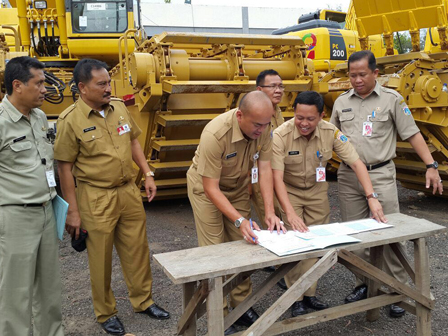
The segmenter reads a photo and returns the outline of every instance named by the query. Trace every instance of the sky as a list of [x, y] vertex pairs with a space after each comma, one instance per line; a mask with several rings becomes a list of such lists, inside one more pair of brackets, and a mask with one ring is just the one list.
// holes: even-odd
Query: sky
[[[340, 6], [343, 11], [347, 11], [350, 1], [351, 0], [313, 0], [309, 2], [297, 0], [191, 0], [191, 3], [195, 5], [214, 5], [235, 6], [258, 7], [293, 8], [309, 8], [322, 9], [330, 7], [334, 9]], [[170, 2], [174, 3], [185, 2], [178, 0], [173, 0]]]

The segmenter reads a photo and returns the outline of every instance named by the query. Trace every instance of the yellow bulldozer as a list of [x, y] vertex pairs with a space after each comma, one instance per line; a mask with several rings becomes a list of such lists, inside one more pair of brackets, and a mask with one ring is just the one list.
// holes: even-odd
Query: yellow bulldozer
[[[379, 57], [380, 83], [399, 91], [405, 98], [440, 167], [442, 178], [448, 180], [448, 94], [444, 88], [448, 55], [445, 51], [446, 39], [447, 3], [443, 0], [417, 0], [411, 3], [403, 0], [353, 0], [345, 27], [323, 28], [327, 34], [328, 47], [316, 48], [314, 60], [309, 58], [309, 43], [305, 45], [306, 38], [292, 35], [245, 35], [225, 34], [165, 33], [145, 39], [143, 34], [138, 32], [138, 4], [128, 0], [101, 1], [53, 0], [46, 3], [47, 8], [37, 0], [16, 0], [13, 4], [17, 16], [16, 22], [4, 21], [1, 8], [0, 53], [0, 86], [2, 65], [19, 51], [36, 57], [46, 63], [49, 71], [65, 84], [64, 88], [53, 85], [53, 95], [66, 98], [60, 104], [43, 107], [50, 117], [56, 117], [63, 109], [65, 104], [72, 104], [70, 85], [71, 70], [75, 62], [82, 57], [95, 57], [106, 61], [113, 66], [110, 72], [115, 96], [123, 98], [143, 131], [139, 139], [151, 168], [155, 173], [159, 199], [186, 196], [186, 180], [185, 175], [199, 141], [200, 133], [207, 122], [217, 115], [236, 106], [243, 94], [255, 89], [255, 78], [260, 71], [271, 68], [277, 70], [285, 81], [285, 94], [280, 106], [286, 118], [293, 117], [292, 104], [298, 92], [312, 89], [324, 94], [328, 115], [336, 97], [350, 86], [347, 76], [346, 59], [351, 52], [373, 45], [371, 36], [380, 36], [381, 51], [384, 55], [394, 53], [390, 38], [394, 31], [410, 30], [414, 42], [420, 28], [433, 27], [431, 49], [426, 52], [415, 51], [409, 54]], [[424, 191], [424, 167], [407, 143], [399, 142], [396, 162], [399, 180], [407, 187]], [[318, 51], [330, 56], [332, 37], [343, 37], [349, 25], [352, 42], [345, 43], [350, 49], [344, 55], [335, 53], [340, 59], [332, 61]], [[140, 183], [143, 177], [139, 174], [136, 182]]]

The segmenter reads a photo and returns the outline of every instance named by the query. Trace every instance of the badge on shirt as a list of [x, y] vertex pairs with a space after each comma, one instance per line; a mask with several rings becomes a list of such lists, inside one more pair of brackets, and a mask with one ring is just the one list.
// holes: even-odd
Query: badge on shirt
[[258, 183], [258, 169], [257, 167], [253, 167], [251, 170], [251, 180], [252, 184]]
[[371, 121], [365, 121], [367, 122], [363, 122], [363, 126], [362, 133], [363, 136], [370, 137], [372, 136], [373, 124]]
[[46, 173], [47, 182], [49, 187], [56, 187], [56, 184], [55, 177], [53, 169], [49, 170], [47, 170]]
[[229, 159], [234, 157], [237, 156], [237, 152], [236, 151], [232, 153], [226, 155], [226, 159]]
[[316, 182], [325, 182], [326, 180], [326, 172], [325, 167], [324, 167], [321, 166], [316, 168]]
[[298, 155], [299, 153], [299, 151], [289, 151], [288, 154], [288, 155], [292, 156], [290, 155]]
[[342, 110], [343, 114], [345, 112], [351, 112], [352, 110], [352, 108], [347, 108]]
[[87, 128], [82, 131], [85, 133], [86, 133], [90, 131], [96, 130], [96, 126], [92, 126], [92, 127]]
[[128, 124], [124, 124], [124, 125], [118, 127], [117, 130], [120, 136], [121, 135], [122, 135], [126, 133], [130, 132], [130, 128]]
[[405, 115], [410, 116], [411, 114], [411, 110], [408, 108], [409, 107], [405, 105], [403, 108], [403, 111]]
[[256, 152], [253, 156], [253, 160], [256, 161], [259, 159], [259, 152]]
[[335, 138], [339, 140], [344, 143], [348, 141], [348, 139], [343, 133], [338, 130], [337, 130], [335, 134]]

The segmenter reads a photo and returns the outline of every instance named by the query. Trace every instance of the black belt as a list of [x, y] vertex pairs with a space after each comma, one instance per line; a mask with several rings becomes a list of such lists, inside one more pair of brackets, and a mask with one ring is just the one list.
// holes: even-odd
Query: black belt
[[43, 203], [37, 203], [21, 204], [7, 204], [2, 206], [13, 206], [30, 207], [45, 207], [48, 203], [49, 202], [45, 202]]
[[[391, 160], [387, 160], [387, 161], [373, 165], [366, 165], [367, 170], [369, 171], [374, 170], [378, 168], [382, 167], [390, 163]], [[352, 168], [348, 165], [346, 165], [347, 167], [351, 169]]]

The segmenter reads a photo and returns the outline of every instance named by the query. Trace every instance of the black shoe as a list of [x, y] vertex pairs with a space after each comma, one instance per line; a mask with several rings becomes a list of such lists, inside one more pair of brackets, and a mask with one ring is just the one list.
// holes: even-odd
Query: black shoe
[[304, 296], [303, 303], [309, 308], [316, 310], [321, 310], [329, 308], [329, 305], [321, 301], [315, 296]]
[[284, 278], [281, 278], [277, 283], [278, 287], [279, 287], [283, 290], [287, 290], [287, 286]]
[[291, 311], [292, 317], [297, 317], [295, 316], [303, 315], [307, 313], [307, 310], [305, 305], [303, 301], [295, 301], [291, 307]]
[[267, 266], [269, 267], [265, 267], [264, 266], [263, 271], [271, 273], [275, 272], [276, 269], [275, 266]]
[[364, 284], [355, 288], [352, 293], [348, 295], [345, 299], [345, 303], [351, 303], [359, 301], [367, 298], [367, 293], [368, 289], [367, 285], [364, 285]]
[[236, 328], [232, 325], [230, 327], [225, 330], [224, 335], [230, 335], [238, 332]]
[[170, 319], [170, 314], [162, 308], [161, 308], [154, 303], [145, 310], [141, 312], [137, 312], [140, 313], [145, 314], [152, 318], [160, 320]]
[[101, 324], [102, 327], [105, 332], [110, 335], [121, 336], [126, 334], [125, 330], [123, 325], [117, 316], [113, 316]]
[[249, 308], [235, 323], [237, 325], [249, 327], [259, 318], [259, 316], [253, 308]]
[[404, 316], [406, 311], [402, 308], [398, 306], [392, 304], [391, 306], [390, 304], [390, 309], [389, 313], [390, 317], [397, 318]]

